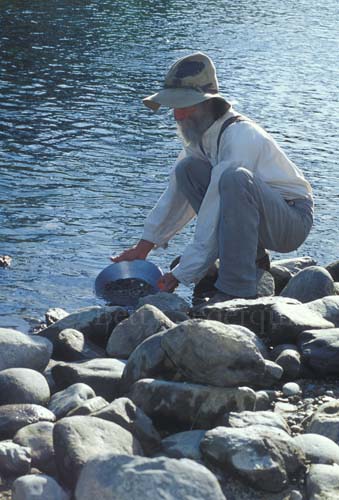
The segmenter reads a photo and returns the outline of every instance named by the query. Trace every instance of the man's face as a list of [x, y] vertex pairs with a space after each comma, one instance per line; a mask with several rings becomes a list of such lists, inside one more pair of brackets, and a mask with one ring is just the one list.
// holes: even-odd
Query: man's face
[[198, 144], [202, 136], [206, 129], [206, 118], [204, 110], [204, 107], [201, 103], [200, 105], [190, 106], [192, 107], [178, 108], [173, 110], [174, 117], [177, 123], [177, 129], [179, 137], [183, 140], [186, 145], [190, 144], [194, 145]]

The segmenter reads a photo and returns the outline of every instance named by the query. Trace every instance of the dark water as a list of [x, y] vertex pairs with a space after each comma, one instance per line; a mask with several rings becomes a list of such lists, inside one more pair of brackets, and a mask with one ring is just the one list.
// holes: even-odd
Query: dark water
[[[187, 2], [183, 0], [77, 1], [27, 1], [3, 0], [0, 4], [0, 39], [1, 55], [0, 78], [0, 253], [13, 256], [13, 268], [0, 270], [0, 324], [26, 329], [31, 318], [41, 317], [48, 307], [59, 306], [69, 310], [94, 303], [93, 282], [99, 271], [109, 263], [108, 256], [136, 242], [142, 230], [143, 220], [165, 186], [169, 169], [180, 147], [170, 113], [151, 114], [141, 103], [141, 99], [158, 88], [168, 67], [173, 60], [195, 50], [206, 51], [217, 65], [222, 92], [237, 103], [238, 110], [263, 123], [304, 172], [313, 185], [316, 203], [316, 219], [312, 234], [297, 254], [310, 254], [323, 265], [339, 257], [338, 238], [338, 153], [337, 148], [338, 98], [338, 4], [336, 0], [315, 1], [311, 0], [254, 0]], [[152, 260], [166, 269], [172, 258], [179, 254], [194, 229], [190, 226], [174, 239], [168, 250], [154, 253]]]

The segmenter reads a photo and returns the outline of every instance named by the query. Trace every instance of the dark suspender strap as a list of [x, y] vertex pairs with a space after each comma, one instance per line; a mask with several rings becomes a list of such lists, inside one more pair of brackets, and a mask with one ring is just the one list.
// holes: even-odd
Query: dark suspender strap
[[217, 156], [219, 152], [219, 148], [222, 135], [226, 128], [228, 127], [235, 122], [244, 121], [246, 121], [246, 118], [240, 115], [235, 115], [226, 120], [222, 125], [220, 130], [219, 133], [217, 141]]

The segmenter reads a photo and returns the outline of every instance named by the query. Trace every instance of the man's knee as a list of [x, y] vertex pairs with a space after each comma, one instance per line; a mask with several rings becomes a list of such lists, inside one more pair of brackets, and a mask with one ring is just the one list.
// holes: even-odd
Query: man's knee
[[243, 167], [236, 168], [231, 168], [224, 171], [220, 178], [219, 183], [219, 190], [232, 189], [237, 189], [237, 187], [247, 186], [253, 178], [253, 174], [250, 171]]

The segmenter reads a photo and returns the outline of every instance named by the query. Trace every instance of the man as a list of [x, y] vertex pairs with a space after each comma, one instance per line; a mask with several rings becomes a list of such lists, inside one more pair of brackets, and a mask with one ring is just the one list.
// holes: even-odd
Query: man
[[168, 187], [146, 219], [142, 238], [137, 245], [112, 258], [115, 263], [124, 260], [145, 259], [154, 246], [164, 246], [189, 221], [197, 214], [197, 221], [194, 239], [186, 248], [177, 266], [163, 277], [160, 284], [164, 291], [173, 291], [180, 281], [185, 284], [196, 283], [205, 276], [208, 270], [218, 257], [220, 261], [218, 276], [215, 286], [218, 291], [212, 301], [222, 301], [238, 297], [253, 298], [257, 292], [257, 266], [268, 259], [265, 248], [280, 252], [289, 252], [296, 249], [305, 241], [313, 223], [313, 204], [311, 187], [301, 172], [286, 156], [271, 136], [251, 120], [236, 113], [232, 107], [219, 92], [214, 64], [208, 56], [199, 52], [180, 59], [171, 67], [166, 76], [163, 89], [143, 101], [145, 105], [155, 111], [162, 105], [173, 109], [178, 128], [184, 147], [172, 172]]

